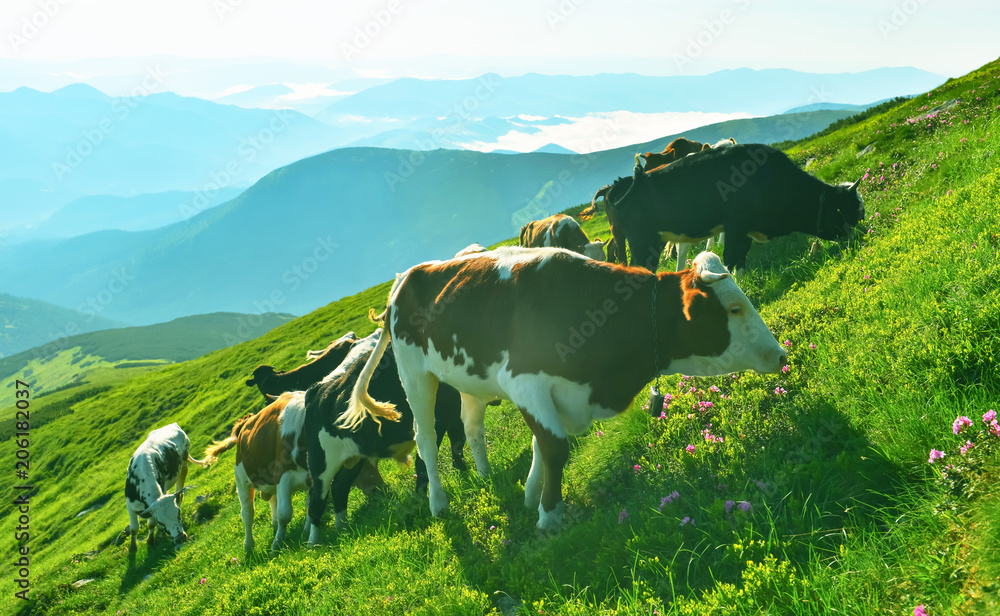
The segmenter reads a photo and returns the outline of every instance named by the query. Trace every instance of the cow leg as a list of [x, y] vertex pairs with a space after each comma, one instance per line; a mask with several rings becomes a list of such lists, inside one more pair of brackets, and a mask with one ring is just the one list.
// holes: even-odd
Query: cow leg
[[183, 498], [183, 489], [185, 484], [188, 471], [188, 464], [186, 458], [186, 452], [181, 460], [178, 476], [174, 487], [174, 491], [181, 494], [177, 498], [177, 502], [179, 506]]
[[467, 441], [467, 437], [465, 433], [464, 422], [460, 417], [450, 422], [447, 431], [450, 443], [453, 468], [461, 472], [466, 472], [468, 468], [464, 460], [464, 448]]
[[542, 456], [539, 449], [537, 438], [533, 436], [532, 441], [532, 447], [533, 453], [532, 462], [528, 476], [525, 482], [525, 508], [530, 509], [537, 509], [540, 502], [541, 494], [543, 469]]
[[[486, 449], [484, 421], [486, 406], [480, 398], [461, 393], [461, 416], [464, 427], [465, 436], [472, 451], [477, 470], [482, 477], [488, 477], [491, 472]], [[458, 455], [461, 456], [461, 448]]]
[[347, 509], [350, 490], [354, 482], [367, 462], [366, 460], [361, 460], [350, 468], [341, 467], [334, 477], [332, 483], [332, 489], [335, 520], [335, 529], [342, 530], [346, 524]]
[[441, 484], [437, 462], [438, 454], [435, 425], [434, 410], [438, 384], [437, 378], [428, 373], [412, 375], [403, 369], [404, 364], [399, 358], [399, 352], [397, 349], [397, 364], [400, 368], [399, 375], [414, 417], [415, 439], [420, 457], [425, 463], [428, 477], [429, 501], [432, 516], [436, 517], [447, 505], [448, 501]]
[[677, 243], [675, 245], [677, 253], [676, 258], [676, 271], [680, 271], [686, 268], [687, 256], [691, 245], [687, 243]]
[[723, 252], [723, 260], [725, 264], [734, 274], [737, 269], [741, 269], [745, 268], [746, 258], [752, 244], [752, 239], [744, 233], [735, 232], [731, 232]]
[[[320, 430], [317, 442], [318, 446], [311, 446], [308, 455], [310, 475], [312, 476], [312, 485], [309, 492], [308, 514], [310, 518], [310, 531], [308, 543], [317, 545], [320, 541], [322, 518], [331, 488], [331, 482], [347, 460], [358, 455], [358, 446], [349, 439], [332, 436], [325, 428]], [[345, 488], [348, 492], [353, 479]]]
[[139, 528], [138, 516], [136, 512], [132, 510], [132, 508], [127, 506], [130, 521], [129, 524], [129, 530], [131, 541], [129, 551], [131, 552], [135, 552], [137, 548], [136, 539], [137, 532]]
[[[271, 498], [272, 508], [272, 516], [276, 518], [277, 527], [271, 547], [272, 551], [278, 551], [284, 543], [287, 526], [290, 522], [292, 517], [292, 489], [293, 473], [288, 472], [283, 474], [276, 488], [276, 494]], [[275, 513], [275, 500], [277, 501], [276, 505], [277, 509]]]
[[254, 548], [254, 541], [252, 532], [252, 528], [255, 510], [254, 505], [254, 494], [255, 490], [246, 473], [242, 463], [235, 466], [235, 481], [237, 490], [241, 505], [241, 515], [244, 525], [245, 535], [244, 548], [247, 553], [252, 552]]
[[155, 523], [151, 517], [147, 522], [148, 533], [147, 540], [147, 549], [151, 548], [155, 545], [156, 539], [155, 535], [157, 527]]
[[[533, 433], [533, 463], [526, 486], [525, 504], [530, 507], [529, 498], [535, 499], [538, 492], [539, 475], [541, 475], [542, 483], [540, 498], [538, 504], [539, 519], [536, 527], [543, 530], [554, 530], [561, 526], [564, 508], [561, 489], [563, 470], [569, 454], [569, 442], [564, 436], [558, 436], [543, 426], [529, 413], [522, 407], [521, 412]], [[539, 457], [541, 461], [541, 472], [538, 468]]]
[[275, 486], [275, 493], [273, 493], [268, 497], [268, 501], [270, 509], [271, 517], [271, 526], [273, 531], [276, 531], [278, 526], [277, 505], [277, 486]]

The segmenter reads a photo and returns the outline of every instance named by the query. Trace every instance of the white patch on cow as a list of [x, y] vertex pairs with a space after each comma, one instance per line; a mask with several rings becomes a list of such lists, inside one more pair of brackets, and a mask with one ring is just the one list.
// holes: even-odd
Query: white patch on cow
[[661, 375], [678, 373], [695, 376], [713, 376], [751, 369], [763, 373], [778, 373], [787, 360], [787, 356], [757, 312], [714, 253], [702, 252], [694, 261], [693, 266], [704, 283], [709, 283], [727, 312], [730, 341], [726, 350], [720, 356], [697, 356], [672, 360], [668, 366], [661, 371]]
[[[283, 439], [290, 438], [295, 442], [300, 434], [305, 417], [305, 392], [299, 391], [294, 392], [290, 392], [292, 397], [287, 403], [279, 416], [280, 434]], [[292, 453], [294, 458], [295, 452]]]
[[493, 259], [499, 274], [499, 280], [510, 280], [513, 274], [515, 266], [537, 262], [539, 268], [545, 265], [547, 261], [557, 254], [569, 255], [579, 259], [588, 259], [584, 256], [562, 248], [534, 248], [502, 247], [483, 255]]
[[[362, 354], [372, 351], [378, 343], [382, 330], [380, 327], [364, 339], [359, 340], [353, 345], [345, 358], [338, 367], [322, 379], [321, 383], [326, 383], [332, 380], [339, 378], [345, 374], [351, 366], [358, 362]], [[282, 433], [284, 436], [284, 429]]]
[[711, 145], [712, 149], [718, 149], [728, 147], [732, 147], [736, 143], [730, 138], [728, 139], [723, 139]]
[[[360, 448], [353, 439], [334, 436], [324, 427], [318, 432], [318, 439], [324, 453], [325, 463], [325, 468], [319, 477], [313, 478], [313, 481], [319, 481], [323, 487], [322, 494], [324, 500], [328, 497], [331, 483], [335, 475], [349, 458], [361, 456]], [[318, 525], [313, 525], [310, 530], [309, 543], [319, 544], [321, 530]]]
[[708, 239], [724, 231], [724, 225], [718, 225], [710, 230], [707, 235], [699, 236], [691, 236], [681, 233], [676, 233], [668, 231], [660, 231], [660, 237], [664, 242], [685, 243], [690, 244]]
[[455, 258], [463, 257], [469, 255], [473, 255], [484, 252], [488, 252], [487, 248], [478, 243], [473, 243], [456, 253]]

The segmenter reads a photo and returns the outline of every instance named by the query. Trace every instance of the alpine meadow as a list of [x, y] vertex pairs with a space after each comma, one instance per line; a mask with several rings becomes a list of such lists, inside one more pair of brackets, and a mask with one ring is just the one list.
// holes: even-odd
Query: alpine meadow
[[[1000, 614], [1000, 379], [1000, 59], [918, 96], [892, 101], [810, 138], [777, 145], [800, 166], [826, 183], [860, 182], [867, 217], [852, 242], [828, 242], [797, 234], [754, 246], [736, 280], [790, 358], [786, 370], [773, 376], [747, 372], [717, 378], [662, 377], [663, 408], [648, 409], [648, 385], [625, 413], [574, 439], [562, 483], [567, 515], [559, 533], [537, 531], [537, 511], [524, 508], [524, 483], [532, 460], [531, 431], [510, 401], [486, 410], [486, 440], [492, 473], [487, 479], [454, 470], [445, 447], [438, 467], [450, 504], [436, 519], [414, 487], [413, 467], [381, 461], [386, 488], [371, 497], [353, 490], [343, 531], [326, 515], [322, 544], [308, 547], [301, 538], [307, 498], [297, 492], [286, 548], [269, 554], [273, 534], [268, 507], [258, 500], [254, 528], [257, 550], [246, 555], [231, 455], [206, 468], [190, 467], [181, 515], [189, 540], [175, 552], [166, 541], [129, 555], [123, 489], [129, 457], [150, 430], [177, 421], [190, 438], [192, 455], [200, 459], [207, 444], [227, 437], [236, 419], [263, 408], [260, 392], [243, 384], [258, 364], [297, 367], [308, 349], [320, 349], [352, 329], [360, 338], [375, 331], [368, 310], [383, 311], [391, 284], [386, 282], [287, 322], [255, 339], [103, 386], [31, 432], [31, 469], [39, 475], [30, 494], [31, 596], [27, 602], [3, 593], [4, 612], [23, 614], [147, 614], [245, 616], [316, 614], [821, 615], [911, 614], [920, 605], [930, 614]], [[7, 559], [14, 558], [17, 511], [6, 508], [0, 542]], [[609, 237], [604, 210], [582, 225], [589, 237]], [[1, 484], [0, 501], [11, 503], [19, 496], [11, 482]], [[0, 459], [14, 460], [15, 440], [0, 441]], [[659, 269], [673, 270], [673, 260], [664, 255]], [[32, 410], [44, 410], [45, 397], [32, 401]]]

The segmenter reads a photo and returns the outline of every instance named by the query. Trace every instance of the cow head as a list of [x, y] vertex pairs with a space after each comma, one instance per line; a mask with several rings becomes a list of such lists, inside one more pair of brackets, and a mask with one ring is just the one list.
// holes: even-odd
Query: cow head
[[258, 386], [263, 383], [277, 372], [274, 367], [269, 365], [261, 365], [254, 369], [251, 377], [244, 382], [248, 386]]
[[137, 515], [148, 520], [148, 524], [154, 524], [169, 535], [174, 541], [176, 546], [188, 540], [181, 521], [179, 504], [185, 489], [175, 493], [163, 495], [145, 510]]
[[787, 362], [787, 356], [755, 309], [714, 253], [703, 252], [693, 261], [693, 269], [684, 273], [682, 280], [683, 318], [677, 320], [676, 330], [671, 333], [681, 354], [686, 356], [673, 358], [663, 372], [702, 376], [720, 375], [749, 369], [764, 373], [777, 373]]
[[857, 224], [865, 219], [866, 214], [863, 200], [858, 190], [861, 179], [852, 184], [846, 183], [835, 186], [829, 186], [821, 193], [819, 209], [817, 216], [817, 228], [816, 235], [822, 239], [833, 240], [850, 239]]
[[583, 254], [589, 258], [598, 261], [605, 261], [606, 257], [604, 247], [606, 243], [599, 238], [587, 244], [583, 248]]

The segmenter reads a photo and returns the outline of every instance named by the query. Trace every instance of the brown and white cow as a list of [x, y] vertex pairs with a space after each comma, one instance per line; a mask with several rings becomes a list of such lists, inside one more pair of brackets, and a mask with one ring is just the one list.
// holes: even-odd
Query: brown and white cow
[[[539, 510], [538, 528], [557, 528], [562, 516], [561, 477], [569, 451], [567, 435], [584, 433], [593, 421], [610, 418], [625, 410], [648, 382], [659, 374], [715, 375], [750, 369], [777, 373], [788, 359], [764, 322], [714, 254], [705, 252], [696, 258], [693, 271], [653, 274], [643, 269], [596, 262], [562, 249], [500, 249], [480, 255], [414, 266], [395, 280], [382, 318], [391, 337], [400, 377], [415, 419], [417, 447], [430, 472], [430, 508], [435, 517], [448, 503], [437, 473], [433, 408], [438, 382], [448, 382], [462, 393], [462, 414], [470, 444], [481, 442], [485, 402], [501, 397], [517, 404], [533, 433], [533, 462], [525, 486], [525, 505]], [[392, 406], [372, 400], [366, 386], [390, 338], [384, 335], [353, 390], [349, 416], [390, 416]], [[476, 453], [477, 469], [484, 470]]]
[[599, 239], [591, 242], [579, 225], [572, 217], [562, 214], [556, 214], [547, 218], [531, 222], [522, 227], [519, 238], [519, 246], [524, 247], [554, 247], [567, 249], [599, 261], [605, 261], [604, 242]]
[[129, 515], [130, 551], [136, 550], [136, 535], [139, 527], [138, 518], [146, 519], [148, 528], [148, 545], [154, 545], [157, 527], [169, 535], [177, 546], [187, 539], [180, 517], [179, 505], [182, 499], [189, 461], [204, 467], [206, 462], [197, 460], [189, 455], [190, 442], [186, 434], [176, 422], [167, 426], [151, 431], [130, 459], [125, 485], [126, 507]]

